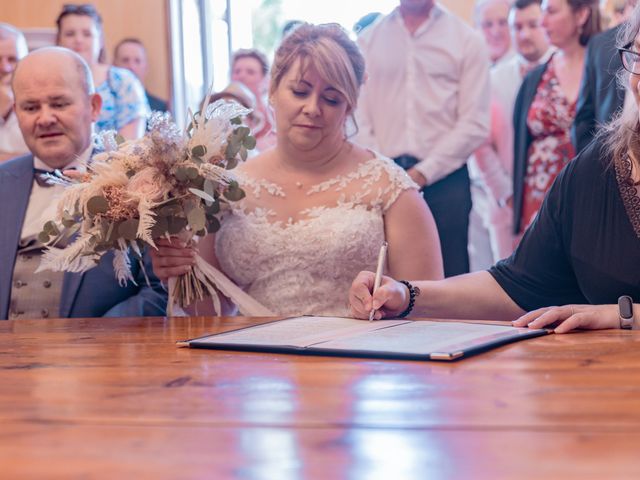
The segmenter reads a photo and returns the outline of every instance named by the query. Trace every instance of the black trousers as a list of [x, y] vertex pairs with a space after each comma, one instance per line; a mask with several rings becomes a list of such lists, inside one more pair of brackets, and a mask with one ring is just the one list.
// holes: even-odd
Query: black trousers
[[[472, 204], [468, 171], [466, 164], [439, 181], [422, 189], [421, 192], [434, 217], [439, 235], [443, 258], [445, 276], [448, 277], [469, 272], [468, 238], [469, 220]], [[405, 169], [410, 168], [419, 161], [413, 157], [404, 155], [393, 160]]]

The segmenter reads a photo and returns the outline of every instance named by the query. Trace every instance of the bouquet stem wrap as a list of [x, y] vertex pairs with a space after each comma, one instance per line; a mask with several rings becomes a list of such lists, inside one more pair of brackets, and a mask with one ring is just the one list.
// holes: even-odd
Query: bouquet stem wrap
[[217, 314], [221, 314], [221, 304], [218, 291], [229, 298], [238, 308], [241, 314], [247, 316], [274, 316], [273, 312], [269, 310], [235, 284], [222, 272], [204, 260], [200, 255], [196, 255], [195, 263], [190, 272], [180, 277], [171, 277], [168, 284], [169, 296], [167, 307], [167, 316], [174, 316], [174, 304], [182, 303], [186, 305], [196, 300], [201, 299], [206, 295], [210, 296]]

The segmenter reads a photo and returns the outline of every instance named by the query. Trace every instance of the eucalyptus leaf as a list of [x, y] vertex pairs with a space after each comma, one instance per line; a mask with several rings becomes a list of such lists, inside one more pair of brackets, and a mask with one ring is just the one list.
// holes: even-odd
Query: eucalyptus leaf
[[245, 193], [242, 189], [238, 188], [230, 188], [224, 191], [224, 197], [231, 201], [238, 201], [245, 197]]
[[184, 167], [179, 167], [181, 168], [177, 168], [175, 172], [175, 176], [178, 181], [183, 182], [187, 181], [187, 175], [186, 170], [188, 170]]
[[220, 221], [214, 216], [207, 216], [207, 230], [209, 233], [213, 233], [217, 232], [220, 228]]
[[208, 215], [215, 215], [219, 213], [220, 211], [220, 204], [218, 200], [216, 200], [211, 204], [206, 206], [205, 210]]
[[174, 235], [179, 233], [187, 226], [188, 222], [186, 218], [175, 216], [167, 218], [168, 222], [168, 231], [170, 235]]
[[206, 224], [206, 218], [204, 210], [200, 208], [193, 208], [189, 213], [187, 219], [190, 226], [192, 230], [197, 231], [204, 229]]
[[203, 145], [198, 145], [194, 147], [193, 147], [191, 151], [193, 157], [203, 157], [207, 152], [207, 148]]
[[127, 240], [135, 240], [137, 233], [138, 228], [139, 220], [134, 218], [123, 221], [118, 227], [118, 232], [119, 236]]
[[225, 159], [230, 160], [236, 157], [239, 152], [241, 146], [241, 142], [239, 140], [231, 138], [225, 150]]
[[117, 145], [119, 145], [123, 144], [126, 140], [121, 134], [117, 134], [115, 137], [115, 141]]
[[90, 198], [87, 202], [86, 207], [88, 211], [91, 215], [94, 215], [106, 213], [109, 209], [109, 205], [105, 197], [101, 196], [95, 196]]
[[151, 233], [153, 238], [163, 237], [165, 233], [169, 231], [169, 222], [167, 217], [163, 216], [156, 216], [156, 222], [152, 228]]
[[54, 221], [48, 221], [44, 224], [43, 228], [43, 232], [46, 233], [51, 236], [56, 236], [60, 233], [58, 228]]
[[236, 167], [238, 163], [238, 161], [236, 157], [232, 157], [234, 158], [230, 158], [227, 160], [226, 169], [230, 170]]
[[235, 132], [237, 136], [241, 139], [245, 138], [248, 134], [249, 136], [251, 132], [250, 128], [249, 128], [245, 126], [240, 126], [242, 127], [237, 128]]
[[50, 241], [50, 237], [45, 231], [41, 231], [38, 235], [38, 241], [42, 243], [42, 244], [46, 244]]
[[206, 201], [206, 202], [211, 203], [215, 202], [215, 199], [210, 195], [204, 191], [193, 188], [189, 188], [190, 192]]
[[236, 117], [230, 120], [230, 122], [231, 124], [236, 125], [240, 125], [242, 124], [242, 120], [241, 117]]
[[248, 157], [248, 153], [246, 148], [243, 145], [240, 150], [240, 157], [242, 161], [246, 161]]
[[198, 169], [191, 167], [190, 167], [186, 169], [186, 175], [189, 180], [193, 180], [197, 178], [199, 176], [199, 172]]
[[250, 136], [246, 136], [243, 140], [243, 145], [246, 149], [251, 150], [255, 148], [256, 146], [256, 139], [254, 136], [248, 135]]

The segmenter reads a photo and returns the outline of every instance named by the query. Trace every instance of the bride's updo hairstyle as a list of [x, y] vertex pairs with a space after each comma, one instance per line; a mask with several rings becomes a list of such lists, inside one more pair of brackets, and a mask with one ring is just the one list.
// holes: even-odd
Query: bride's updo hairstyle
[[274, 94], [284, 76], [296, 61], [300, 60], [303, 72], [312, 65], [324, 81], [331, 85], [345, 97], [348, 107], [348, 111], [352, 114], [356, 107], [360, 87], [364, 82], [365, 64], [364, 59], [358, 47], [349, 37], [345, 30], [339, 25], [334, 23], [317, 25], [303, 23], [284, 39], [276, 52], [271, 72], [270, 95]]

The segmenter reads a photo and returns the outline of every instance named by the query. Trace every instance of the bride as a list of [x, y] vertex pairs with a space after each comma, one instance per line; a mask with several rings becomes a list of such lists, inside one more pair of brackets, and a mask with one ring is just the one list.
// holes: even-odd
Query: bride
[[[317, 25], [304, 24], [288, 36], [277, 50], [271, 76], [269, 99], [274, 111], [277, 136], [276, 145], [235, 169], [247, 197], [232, 205], [216, 235], [208, 235], [199, 242], [197, 250], [208, 262], [219, 268], [260, 303], [277, 315], [300, 315], [305, 314], [345, 316], [349, 315], [348, 292], [352, 279], [361, 270], [374, 269], [381, 244], [386, 240], [389, 246], [385, 272], [393, 277], [411, 279], [440, 279], [443, 273], [439, 241], [433, 217], [412, 180], [390, 160], [350, 142], [347, 138], [347, 126], [356, 107], [359, 89], [365, 77], [364, 58], [342, 28], [335, 24]], [[159, 240], [159, 249], [152, 254], [154, 271], [161, 280], [186, 273], [193, 263], [194, 251], [175, 241]], [[213, 313], [210, 306], [198, 305], [198, 313]], [[230, 313], [232, 305], [228, 304], [221, 314]]]

